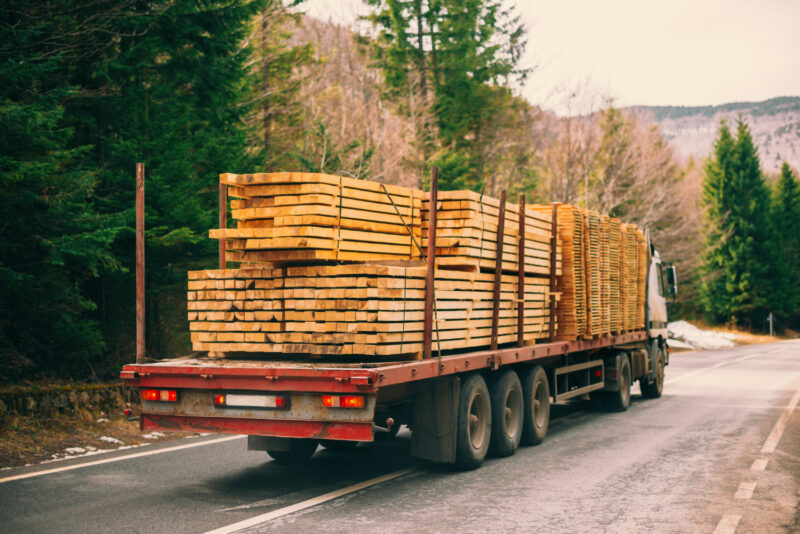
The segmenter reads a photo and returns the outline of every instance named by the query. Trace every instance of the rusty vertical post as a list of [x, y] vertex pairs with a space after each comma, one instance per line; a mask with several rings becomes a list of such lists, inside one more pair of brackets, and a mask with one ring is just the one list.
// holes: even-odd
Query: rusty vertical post
[[556, 297], [555, 293], [557, 288], [556, 270], [558, 233], [557, 219], [558, 213], [558, 203], [552, 203], [551, 239], [550, 268], [550, 288], [549, 311], [549, 339], [554, 341], [555, 335], [556, 305]]
[[145, 359], [145, 262], [144, 235], [144, 163], [136, 163], [136, 188], [135, 203], [136, 219], [135, 223], [136, 269], [136, 363], [143, 363]]
[[517, 322], [518, 338], [517, 345], [520, 347], [524, 346], [524, 324], [525, 302], [525, 241], [526, 237], [525, 228], [526, 224], [525, 217], [525, 196], [521, 193], [519, 196], [519, 218], [518, 271], [518, 311]]
[[428, 224], [427, 265], [425, 292], [425, 300], [423, 334], [423, 358], [430, 358], [432, 354], [433, 305], [434, 301], [435, 267], [435, 255], [437, 215], [438, 189], [438, 167], [433, 167], [431, 175]]
[[[227, 185], [220, 181], [219, 188], [219, 228], [223, 230], [227, 228]], [[226, 248], [227, 242], [224, 237], [219, 240], [219, 269], [224, 270], [226, 267]]]
[[499, 314], [500, 294], [502, 269], [504, 234], [506, 198], [506, 192], [502, 189], [500, 197], [500, 201], [496, 239], [496, 251], [495, 272], [493, 294], [492, 328], [491, 331], [491, 350], [497, 350], [498, 342], [498, 330]]

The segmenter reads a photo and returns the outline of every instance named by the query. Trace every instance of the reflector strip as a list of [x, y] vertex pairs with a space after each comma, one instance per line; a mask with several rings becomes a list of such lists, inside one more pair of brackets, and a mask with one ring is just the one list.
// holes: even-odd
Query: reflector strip
[[228, 393], [226, 394], [218, 394], [214, 395], [214, 404], [225, 407], [239, 407], [254, 408], [277, 409], [289, 409], [289, 396], [250, 394], [240, 394]]

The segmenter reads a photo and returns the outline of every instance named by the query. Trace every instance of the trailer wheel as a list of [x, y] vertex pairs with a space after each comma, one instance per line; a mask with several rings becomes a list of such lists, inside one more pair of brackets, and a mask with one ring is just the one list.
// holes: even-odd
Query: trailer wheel
[[522, 435], [524, 411], [523, 392], [521, 383], [516, 372], [511, 369], [502, 373], [491, 385], [490, 392], [492, 411], [492, 429], [490, 445], [490, 451], [494, 456], [505, 457], [513, 455], [519, 445]]
[[530, 368], [523, 376], [522, 384], [523, 388], [524, 410], [522, 442], [528, 445], [537, 445], [543, 441], [548, 431], [550, 410], [550, 400], [549, 385], [546, 372], [541, 366], [537, 365]]
[[490, 396], [486, 383], [481, 375], [473, 374], [464, 380], [461, 386], [460, 393], [458, 411], [456, 457], [456, 465], [463, 469], [475, 469], [481, 465], [487, 453], [491, 439], [492, 427], [492, 420]]
[[618, 377], [619, 387], [618, 391], [610, 391], [606, 392], [606, 406], [611, 411], [618, 412], [622, 412], [627, 410], [630, 404], [631, 371], [628, 357], [624, 354], [619, 354], [619, 360]]
[[662, 394], [664, 382], [665, 364], [663, 349], [657, 347], [655, 376], [652, 383], [648, 383], [647, 376], [640, 379], [640, 388], [643, 397], [648, 398], [659, 398]]
[[320, 443], [324, 448], [330, 451], [340, 453], [348, 453], [354, 451], [358, 445], [357, 441], [329, 440], [321, 440]]
[[306, 462], [313, 456], [317, 449], [318, 444], [316, 440], [310, 439], [291, 439], [289, 442], [289, 450], [273, 451], [275, 450], [267, 450], [267, 454], [274, 459], [275, 462], [282, 465], [300, 465]]

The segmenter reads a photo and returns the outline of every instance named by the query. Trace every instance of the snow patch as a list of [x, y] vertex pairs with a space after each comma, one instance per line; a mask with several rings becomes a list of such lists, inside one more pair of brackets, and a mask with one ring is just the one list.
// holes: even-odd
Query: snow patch
[[102, 417], [95, 422], [100, 423], [110, 422], [109, 421], [109, 419]]
[[161, 438], [166, 437], [166, 435], [160, 432], [155, 431], [150, 433], [144, 434], [141, 437], [145, 439], [157, 439]]
[[670, 345], [674, 347], [678, 346], [674, 340], [681, 342], [690, 348], [709, 349], [727, 348], [734, 347], [737, 337], [735, 334], [710, 330], [703, 330], [685, 321], [676, 321], [668, 324], [668, 328], [670, 336]]
[[101, 436], [99, 439], [102, 441], [114, 444], [124, 444], [124, 442], [118, 439], [108, 436]]
[[126, 445], [113, 449], [98, 449], [92, 446], [86, 446], [86, 448], [78, 447], [69, 447], [65, 449], [64, 453], [53, 454], [51, 459], [39, 463], [42, 464], [77, 458], [91, 456], [106, 453], [141, 447], [149, 445], [151, 443], [143, 443], [138, 445]]

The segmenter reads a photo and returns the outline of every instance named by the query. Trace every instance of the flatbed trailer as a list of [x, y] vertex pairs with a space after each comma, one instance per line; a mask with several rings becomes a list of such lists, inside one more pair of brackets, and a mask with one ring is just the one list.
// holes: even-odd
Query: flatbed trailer
[[[586, 339], [558, 341], [552, 319], [547, 343], [528, 344], [523, 338], [525, 264], [519, 261], [518, 343], [498, 346], [498, 319], [503, 240], [496, 250], [491, 349], [466, 352], [434, 352], [433, 335], [436, 209], [432, 209], [429, 220], [422, 359], [399, 361], [370, 361], [297, 359], [260, 355], [262, 359], [202, 358], [125, 365], [120, 375], [126, 385], [141, 389], [142, 403], [140, 419], [141, 430], [217, 432], [248, 435], [248, 449], [267, 451], [276, 461], [294, 464], [311, 458], [319, 445], [343, 450], [385, 434], [394, 434], [402, 423], [412, 429], [411, 455], [434, 461], [454, 463], [463, 468], [477, 468], [490, 451], [497, 456], [510, 456], [520, 444], [538, 444], [546, 437], [551, 403], [588, 395], [610, 410], [623, 411], [629, 406], [631, 384], [639, 379], [644, 397], [659, 398], [663, 387], [664, 368], [668, 363], [666, 293], [676, 294], [675, 268], [665, 269], [648, 239], [644, 329]], [[554, 204], [550, 248], [550, 318], [555, 315], [557, 224]], [[137, 360], [143, 356], [143, 282], [137, 294], [138, 347]], [[143, 279], [143, 234], [137, 233], [137, 280]], [[437, 207], [438, 169], [432, 169], [430, 204]], [[225, 188], [220, 184], [220, 228], [226, 228]], [[525, 237], [524, 197], [520, 197], [519, 235]], [[501, 193], [499, 207], [499, 235], [504, 221], [505, 191]], [[143, 227], [143, 201], [137, 195], [137, 228]], [[219, 269], [225, 269], [225, 246], [220, 240]], [[524, 239], [519, 239], [519, 257], [524, 257]]]
[[[638, 379], [655, 385], [650, 396], [660, 395], [668, 355], [666, 343], [644, 330], [584, 340], [554, 342], [438, 356], [423, 360], [358, 363], [339, 363], [304, 360], [238, 360], [207, 358], [181, 359], [155, 363], [126, 365], [120, 374], [126, 385], [142, 389], [141, 430], [214, 432], [250, 435], [249, 448], [266, 450], [277, 459], [293, 463], [310, 456], [308, 444], [320, 442], [330, 447], [373, 441], [378, 433], [394, 432], [401, 423], [412, 427], [412, 455], [472, 467], [479, 465], [487, 444], [477, 443], [478, 457], [458, 458], [458, 440], [476, 441], [468, 435], [459, 437], [459, 415], [463, 402], [459, 386], [471, 377], [479, 377], [484, 383], [485, 408], [508, 420], [505, 425], [492, 421], [486, 410], [477, 410], [478, 424], [488, 424], [494, 432], [509, 435], [514, 450], [521, 440], [524, 427], [539, 424], [539, 437], [528, 436], [527, 442], [541, 441], [546, 433], [550, 403], [591, 394], [612, 400], [605, 405], [618, 410], [628, 408], [631, 382]], [[523, 387], [514, 403], [506, 395], [504, 406], [491, 406], [500, 377], [511, 373]], [[525, 377], [544, 370], [546, 396], [525, 387]], [[468, 413], [467, 419], [475, 420], [476, 413]], [[435, 414], [452, 414], [448, 417], [435, 417]]]

